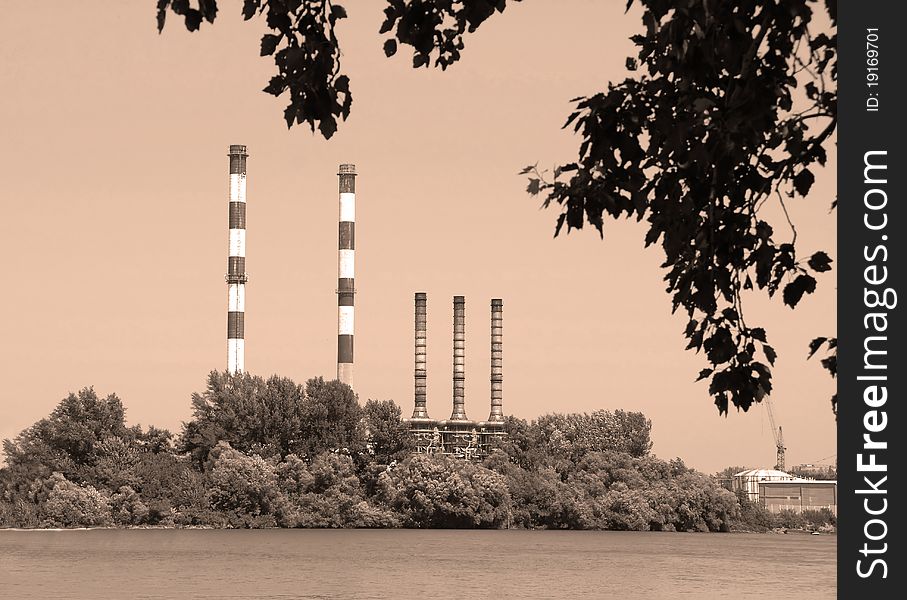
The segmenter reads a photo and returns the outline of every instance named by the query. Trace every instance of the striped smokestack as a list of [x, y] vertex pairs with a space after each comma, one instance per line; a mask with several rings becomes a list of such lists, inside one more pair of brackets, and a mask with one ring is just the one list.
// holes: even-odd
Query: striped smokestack
[[465, 411], [465, 298], [461, 296], [454, 296], [453, 303], [454, 310], [453, 349], [453, 409], [450, 420], [463, 421], [468, 420]]
[[415, 350], [414, 391], [415, 403], [412, 419], [429, 419], [426, 404], [426, 353], [427, 331], [427, 293], [420, 292], [415, 294]]
[[503, 303], [501, 299], [491, 299], [491, 408], [488, 422], [503, 422], [502, 401], [502, 319]]
[[229, 145], [229, 235], [228, 271], [226, 277], [228, 288], [228, 318], [227, 323], [228, 373], [236, 373], [244, 370], [244, 310], [246, 274], [245, 270], [246, 222], [246, 164], [247, 154], [245, 145]]
[[354, 164], [340, 164], [339, 169], [339, 237], [338, 280], [338, 352], [337, 379], [351, 386], [353, 385], [353, 345], [354, 323], [354, 296], [355, 292], [354, 277], [355, 215], [355, 186], [356, 170]]

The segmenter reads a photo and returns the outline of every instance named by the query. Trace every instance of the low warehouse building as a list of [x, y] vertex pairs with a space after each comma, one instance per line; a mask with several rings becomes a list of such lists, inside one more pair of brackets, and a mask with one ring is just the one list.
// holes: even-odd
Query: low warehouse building
[[764, 481], [759, 483], [759, 497], [763, 506], [772, 513], [788, 510], [799, 512], [806, 510], [818, 510], [826, 508], [837, 514], [837, 482], [828, 480], [795, 479], [788, 481]]

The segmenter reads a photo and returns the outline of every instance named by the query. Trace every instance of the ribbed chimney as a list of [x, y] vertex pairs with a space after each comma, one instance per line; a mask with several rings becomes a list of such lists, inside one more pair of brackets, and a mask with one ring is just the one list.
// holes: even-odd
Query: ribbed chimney
[[502, 408], [502, 320], [503, 304], [502, 299], [491, 299], [491, 306], [491, 407], [488, 422], [504, 422]]
[[226, 279], [228, 286], [228, 308], [227, 331], [228, 373], [236, 373], [244, 370], [244, 314], [246, 273], [245, 268], [246, 240], [246, 160], [248, 156], [245, 145], [229, 145], [229, 197], [228, 230], [228, 268]]
[[415, 296], [415, 358], [414, 381], [414, 392], [415, 404], [412, 419], [425, 419], [429, 418], [427, 410], [426, 397], [426, 380], [427, 376], [426, 363], [427, 329], [427, 294], [419, 291]]
[[465, 411], [465, 296], [454, 296], [453, 303], [454, 314], [453, 333], [453, 409], [450, 420], [468, 420]]
[[354, 297], [355, 292], [354, 277], [355, 217], [355, 187], [356, 169], [354, 164], [340, 164], [339, 169], [339, 219], [338, 296], [338, 334], [337, 379], [351, 386], [353, 385]]

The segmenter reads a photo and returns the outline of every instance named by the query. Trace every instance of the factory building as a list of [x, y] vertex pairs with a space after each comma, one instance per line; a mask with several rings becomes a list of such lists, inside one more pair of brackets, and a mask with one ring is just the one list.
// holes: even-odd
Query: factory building
[[432, 454], [438, 453], [468, 459], [476, 459], [485, 457], [498, 439], [504, 435], [502, 404], [503, 376], [502, 369], [502, 339], [503, 303], [501, 299], [492, 299], [491, 304], [491, 392], [490, 413], [487, 420], [478, 422], [469, 419], [466, 413], [465, 396], [465, 296], [455, 296], [453, 300], [453, 375], [452, 410], [450, 418], [445, 420], [434, 420], [428, 415], [426, 394], [427, 372], [426, 366], [427, 352], [427, 294], [419, 291], [415, 296], [415, 359], [414, 382], [414, 409], [412, 417], [406, 420], [410, 432], [415, 438], [417, 452]]
[[773, 513], [789, 510], [800, 513], [806, 510], [819, 510], [825, 507], [837, 515], [837, 482], [828, 480], [816, 480], [796, 478], [788, 481], [766, 481], [758, 483], [758, 495], [760, 503], [768, 510]]
[[771, 469], [753, 469], [734, 474], [733, 488], [734, 492], [744, 492], [750, 501], [757, 503], [773, 513], [789, 510], [797, 512], [826, 508], [837, 514], [837, 482], [832, 480], [819, 480], [799, 478], [782, 471]]

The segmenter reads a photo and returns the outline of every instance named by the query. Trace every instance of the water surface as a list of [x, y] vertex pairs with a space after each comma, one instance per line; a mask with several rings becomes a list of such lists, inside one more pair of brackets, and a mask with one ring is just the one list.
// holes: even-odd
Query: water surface
[[670, 599], [835, 599], [835, 536], [759, 534], [700, 534], [564, 531], [334, 530], [136, 530], [0, 531], [0, 599], [153, 600], [264, 599], [434, 599], [521, 598]]

